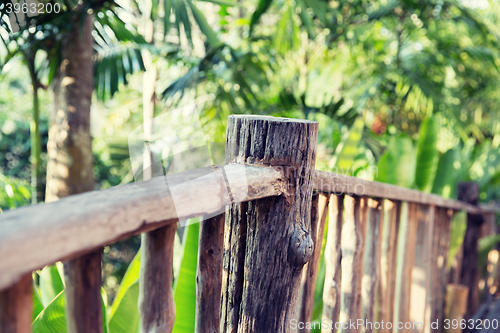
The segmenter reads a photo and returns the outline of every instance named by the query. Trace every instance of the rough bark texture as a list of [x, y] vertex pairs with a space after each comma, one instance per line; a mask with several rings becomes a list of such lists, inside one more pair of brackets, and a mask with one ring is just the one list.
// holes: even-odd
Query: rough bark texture
[[[342, 269], [341, 284], [341, 299], [340, 322], [345, 322], [349, 323], [350, 320], [354, 322], [362, 318], [361, 291], [361, 286], [363, 271], [364, 239], [363, 214], [364, 209], [361, 205], [362, 198], [346, 195], [344, 200], [345, 214], [345, 221], [342, 229], [341, 242], [342, 259], [341, 264]], [[361, 331], [361, 328], [357, 326], [352, 329], [349, 324], [345, 328], [343, 324], [340, 333], [357, 333]]]
[[[469, 320], [476, 311], [479, 305], [479, 289], [478, 285], [479, 281], [478, 268], [477, 264], [478, 260], [478, 242], [481, 235], [481, 230], [484, 220], [483, 215], [477, 214], [467, 213], [467, 227], [463, 242], [463, 256], [461, 265], [460, 284], [465, 286], [469, 289], [467, 305], [467, 311], [464, 318]], [[457, 194], [458, 200], [466, 202], [473, 205], [477, 205], [479, 198], [479, 185], [475, 183], [458, 183]], [[468, 333], [468, 328], [463, 331]]]
[[402, 226], [403, 230], [401, 236], [404, 237], [401, 241], [398, 251], [398, 258], [402, 262], [398, 263], [396, 280], [395, 309], [393, 325], [395, 332], [402, 333], [411, 332], [411, 329], [406, 328], [398, 329], [396, 325], [400, 322], [405, 323], [410, 321], [410, 315], [411, 289], [412, 273], [415, 255], [418, 222], [417, 217], [418, 204], [412, 203], [407, 203], [407, 209], [402, 209], [402, 214], [407, 220]]
[[[368, 206], [369, 206], [368, 221], [365, 246], [364, 273], [362, 282], [363, 304], [363, 319], [370, 323], [376, 323], [375, 313], [377, 306], [378, 287], [380, 282], [380, 273], [382, 234], [383, 211], [382, 209], [383, 199], [369, 199]], [[374, 332], [374, 328], [371, 324], [364, 328], [366, 333]]]
[[0, 332], [5, 333], [20, 333], [31, 332], [31, 327], [33, 312], [33, 285], [32, 274], [30, 273], [21, 278], [18, 282], [9, 288], [0, 292]]
[[177, 228], [177, 224], [172, 224], [142, 235], [141, 250], [141, 261], [139, 285], [140, 289], [139, 298], [139, 307], [141, 332], [154, 333], [167, 333], [171, 332], [174, 325], [175, 317], [175, 305], [172, 292], [173, 272], [173, 252], [175, 235]]
[[[314, 244], [314, 250], [313, 257], [305, 266], [302, 279], [302, 285], [301, 302], [299, 310], [299, 322], [312, 322], [314, 303], [315, 290], [323, 239], [325, 224], [328, 210], [329, 198], [329, 194], [319, 193], [313, 197], [311, 212], [311, 234]], [[310, 332], [310, 328], [304, 327], [304, 329], [299, 329], [299, 332]]]
[[303, 266], [309, 261], [313, 254], [314, 245], [310, 233], [310, 216], [312, 192], [312, 176], [315, 161], [318, 126], [316, 122], [269, 117], [249, 116], [229, 116], [228, 123], [226, 154], [226, 163], [239, 163], [269, 165], [282, 168], [288, 183], [284, 195], [231, 206], [226, 220], [224, 264], [224, 274], [221, 322], [221, 332], [292, 332], [290, 321], [297, 318], [298, 296]]
[[92, 35], [93, 21], [92, 16], [85, 16], [83, 25], [80, 30], [79, 17], [74, 23], [74, 27], [67, 35], [63, 41], [62, 48], [62, 62], [58, 76], [54, 85], [54, 106], [50, 121], [48, 149], [48, 155], [46, 201], [51, 202], [69, 195], [90, 191], [94, 189], [93, 171], [93, 161], [90, 128], [90, 110], [92, 93], [93, 65], [92, 59], [93, 47], [93, 39]]
[[455, 284], [448, 284], [446, 287], [446, 303], [444, 313], [444, 318], [449, 319], [451, 324], [455, 320], [458, 322], [457, 328], [453, 328], [452, 324], [449, 329], [444, 328], [443, 331], [445, 333], [461, 333], [462, 331], [460, 323], [461, 323], [467, 310], [468, 289], [466, 286]]
[[325, 250], [325, 263], [326, 267], [325, 278], [325, 282], [323, 292], [323, 311], [322, 320], [326, 320], [330, 325], [322, 329], [322, 333], [336, 333], [336, 329], [330, 324], [337, 322], [339, 317], [341, 289], [340, 290], [341, 267], [342, 252], [341, 251], [341, 240], [344, 203], [344, 197], [331, 194], [329, 206], [329, 223], [328, 232]]
[[222, 275], [223, 251], [224, 230], [225, 214], [221, 214], [212, 218], [200, 221], [200, 228], [198, 254], [198, 261], [196, 282], [197, 288], [197, 296], [195, 330], [196, 333], [215, 333], [220, 331], [220, 311], [221, 297]]
[[[380, 321], [385, 323], [393, 321], [394, 304], [395, 294], [396, 260], [397, 247], [399, 231], [401, 207], [401, 202], [388, 200], [386, 199], [384, 203], [384, 226], [381, 261], [381, 292], [380, 290], [381, 295], [379, 307], [379, 313], [378, 317]], [[384, 329], [380, 329], [380, 333], [387, 333], [391, 331], [384, 325]]]
[[103, 329], [103, 322], [101, 304], [101, 251], [98, 250], [65, 263], [64, 268], [66, 287], [65, 291], [67, 315], [66, 320], [69, 333], [100, 333]]
[[440, 325], [436, 328], [431, 328], [431, 333], [440, 333], [442, 329], [444, 300], [445, 296], [446, 276], [447, 260], [450, 240], [451, 220], [454, 211], [444, 208], [438, 207], [435, 212], [435, 216], [431, 259], [432, 270], [430, 278], [432, 281], [432, 296], [430, 316], [432, 322], [438, 321]]

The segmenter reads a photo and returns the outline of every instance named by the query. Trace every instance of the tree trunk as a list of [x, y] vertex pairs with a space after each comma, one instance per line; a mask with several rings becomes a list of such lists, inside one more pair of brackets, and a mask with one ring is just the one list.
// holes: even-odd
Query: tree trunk
[[[72, 28], [67, 34], [62, 43], [62, 62], [53, 88], [54, 92], [54, 108], [52, 113], [49, 132], [46, 198], [47, 202], [55, 201], [63, 197], [88, 191], [94, 190], [92, 143], [90, 132], [90, 110], [93, 86], [93, 64], [92, 60], [93, 46], [92, 30], [93, 26], [93, 19], [91, 15], [81, 14], [86, 16], [75, 15]], [[101, 286], [101, 254], [99, 249], [69, 262], [65, 263], [66, 295], [67, 304], [66, 308], [68, 329], [69, 333], [101, 333], [103, 328], [100, 290]]]
[[93, 76], [92, 49], [92, 17], [87, 15], [81, 30], [79, 20], [74, 22], [74, 27], [67, 35], [62, 45], [62, 60], [60, 71], [53, 87], [54, 95], [54, 106], [50, 122], [48, 149], [48, 157], [46, 199], [48, 203], [69, 195], [90, 191], [94, 189], [93, 171], [93, 161], [90, 130], [90, 109], [93, 86], [92, 82]]

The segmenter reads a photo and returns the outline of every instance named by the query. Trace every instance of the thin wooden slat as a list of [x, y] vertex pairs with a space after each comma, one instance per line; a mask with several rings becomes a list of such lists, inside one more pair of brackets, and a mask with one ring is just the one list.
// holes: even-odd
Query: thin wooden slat
[[379, 281], [380, 283], [381, 262], [382, 228], [383, 218], [382, 199], [369, 199], [368, 202], [369, 211], [365, 245], [364, 271], [362, 283], [362, 292], [363, 318], [366, 322], [365, 332], [368, 333], [374, 332], [377, 326], [375, 325], [376, 319], [377, 300]]
[[[255, 200], [243, 205], [234, 205], [228, 210], [229, 229], [224, 231], [237, 239], [229, 241], [242, 246], [225, 248], [224, 261], [224, 270], [228, 269], [227, 280], [224, 284], [221, 318], [221, 333], [282, 332], [293, 332], [293, 320], [297, 320], [299, 291], [303, 266], [313, 257], [313, 241], [308, 231], [312, 196], [312, 174], [314, 170], [318, 126], [317, 122], [258, 116], [229, 116], [228, 123], [226, 153], [226, 163], [245, 163], [268, 164], [279, 166], [286, 170], [287, 187], [283, 196]], [[241, 239], [240, 231], [244, 222], [246, 227], [245, 239]], [[240, 212], [246, 215], [246, 219], [240, 219]]]
[[322, 333], [335, 333], [338, 331], [333, 325], [338, 321], [340, 308], [340, 300], [341, 292], [340, 288], [341, 268], [341, 260], [342, 256], [341, 247], [341, 240], [344, 204], [344, 197], [331, 194], [329, 205], [329, 223], [328, 232], [325, 250], [325, 262], [326, 266], [325, 281], [323, 292], [323, 307], [322, 322], [326, 320], [327, 326], [322, 328]]
[[[431, 288], [429, 275], [431, 265], [432, 237], [432, 228], [434, 221], [434, 206], [418, 205], [417, 214], [416, 243], [415, 250], [414, 263], [411, 276], [410, 319], [411, 322], [420, 323], [429, 323], [426, 319], [430, 319], [430, 312], [427, 316], [427, 308], [429, 301], [427, 297], [429, 289]], [[414, 325], [411, 330], [415, 333], [424, 333], [425, 326]]]
[[[399, 239], [398, 248], [398, 260], [396, 276], [395, 308], [393, 322], [393, 332], [404, 333], [411, 332], [411, 329], [405, 328], [404, 324], [410, 322], [410, 311], [412, 271], [414, 262], [418, 221], [417, 216], [418, 204], [405, 202], [402, 206], [401, 219], [402, 217], [401, 234], [403, 238]], [[397, 325], [403, 323], [402, 327]]]
[[473, 213], [480, 213], [492, 210], [497, 211], [498, 207], [479, 207], [463, 202], [444, 198], [440, 196], [384, 183], [369, 181], [346, 175], [315, 170], [313, 180], [313, 186], [315, 190], [332, 193], [370, 196], [389, 199], [430, 205], [433, 204], [437, 206], [449, 208], [457, 210], [466, 210]]
[[446, 276], [448, 252], [449, 248], [451, 225], [451, 219], [453, 215], [453, 211], [445, 208], [439, 208], [437, 207], [435, 211], [435, 218], [434, 225], [432, 251], [431, 260], [432, 258], [432, 270], [430, 278], [432, 281], [432, 295], [430, 315], [432, 323], [438, 322], [438, 325], [430, 327], [430, 332], [435, 333], [440, 333], [442, 329], [444, 300], [445, 296]]
[[24, 333], [31, 332], [31, 327], [33, 312], [33, 283], [32, 274], [30, 273], [22, 277], [22, 279], [14, 285], [7, 289], [0, 292], [0, 332], [5, 333]]
[[238, 198], [244, 201], [283, 194], [284, 179], [281, 172], [273, 168], [237, 165], [224, 166], [224, 173], [218, 168], [204, 168], [165, 177], [157, 177], [148, 181], [124, 185], [104, 190], [85, 193], [64, 198], [55, 202], [12, 210], [0, 215], [0, 290], [12, 285], [25, 274], [60, 260], [69, 260], [119, 240], [165, 226], [187, 218], [218, 212], [231, 202], [231, 197], [224, 195], [213, 195], [227, 192], [227, 182], [223, 179], [238, 179], [230, 184], [232, 198]]
[[[381, 266], [381, 292], [378, 320], [385, 323], [392, 323], [393, 321], [395, 290], [396, 268], [396, 257], [400, 223], [401, 209], [401, 201], [384, 200], [384, 228], [382, 245]], [[385, 325], [380, 330], [381, 333], [393, 332]]]
[[[311, 211], [311, 236], [314, 243], [314, 250], [312, 259], [306, 264], [303, 270], [303, 281], [301, 298], [301, 302], [299, 310], [299, 322], [312, 322], [316, 282], [317, 278], [323, 239], [325, 224], [327, 216], [329, 201], [329, 194], [319, 193], [313, 197]], [[299, 327], [299, 332], [310, 332], [310, 327], [309, 329], [306, 324], [301, 330]]]
[[435, 238], [439, 236], [435, 234], [436, 215], [437, 217], [436, 209], [437, 209], [435, 205], [430, 205], [429, 208], [428, 214], [427, 214], [429, 221], [427, 228], [427, 253], [426, 276], [426, 304], [424, 316], [424, 333], [430, 333], [431, 328], [430, 325], [432, 318], [433, 297], [434, 297], [433, 293], [434, 291], [433, 280], [434, 258], [433, 259], [434, 252], [434, 248]]
[[200, 223], [198, 254], [198, 262], [196, 279], [197, 293], [197, 298], [195, 318], [195, 333], [210, 333], [219, 332], [220, 326], [220, 311], [221, 297], [223, 252], [224, 232], [225, 214], [221, 214], [208, 219], [203, 219]]
[[[363, 222], [364, 216], [361, 197], [346, 195], [344, 199], [345, 219], [341, 236], [341, 246], [342, 256], [341, 267], [342, 271], [341, 282], [341, 298], [340, 321], [342, 323], [357, 322], [357, 320], [362, 318], [361, 299], [361, 286], [364, 246], [364, 229]], [[350, 325], [341, 325], [340, 333], [357, 333], [361, 331], [361, 327], [357, 325], [351, 327]]]
[[139, 286], [139, 307], [141, 332], [171, 332], [174, 325], [175, 317], [175, 305], [172, 292], [173, 274], [173, 252], [175, 235], [177, 228], [176, 224], [169, 225], [142, 235], [141, 246], [141, 260]]
[[99, 333], [103, 332], [102, 304], [101, 297], [101, 249], [64, 263], [66, 308], [66, 320], [69, 333]]

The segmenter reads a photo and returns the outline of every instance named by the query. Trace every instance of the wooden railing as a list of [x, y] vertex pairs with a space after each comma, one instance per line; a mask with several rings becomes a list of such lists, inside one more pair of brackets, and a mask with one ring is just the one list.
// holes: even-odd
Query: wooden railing
[[[69, 332], [102, 332], [100, 290], [100, 251], [103, 246], [139, 234], [144, 234], [141, 254], [140, 299], [141, 332], [170, 332], [173, 326], [175, 313], [171, 287], [172, 273], [173, 239], [178, 221], [197, 216], [206, 217], [201, 221], [197, 278], [196, 332], [278, 332], [309, 331], [304, 323], [312, 321], [315, 287], [327, 217], [329, 221], [325, 253], [326, 270], [323, 297], [323, 323], [328, 323], [321, 332], [361, 332], [362, 325], [342, 325], [360, 319], [375, 324], [387, 323], [381, 328], [366, 323], [365, 332], [439, 332], [427, 324], [443, 318], [450, 222], [455, 211], [466, 210], [470, 216], [494, 216], [496, 210], [391, 185], [363, 180], [343, 175], [314, 170], [317, 139], [317, 122], [257, 116], [230, 116], [228, 123], [225, 166], [206, 168], [65, 198], [56, 202], [12, 210], [0, 216], [0, 332], [29, 332], [32, 315], [32, 285], [31, 272], [61, 260], [69, 263], [71, 294], [67, 303]], [[397, 328], [398, 323], [424, 322], [423, 328]], [[467, 287], [477, 289], [477, 281]]]

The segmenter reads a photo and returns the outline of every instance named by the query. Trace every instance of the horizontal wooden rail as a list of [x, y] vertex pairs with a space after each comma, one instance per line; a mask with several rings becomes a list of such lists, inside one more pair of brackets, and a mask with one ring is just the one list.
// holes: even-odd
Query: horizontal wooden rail
[[499, 211], [499, 207], [487, 206], [476, 206], [460, 201], [450, 199], [446, 199], [440, 196], [411, 189], [374, 181], [369, 181], [346, 175], [316, 170], [313, 177], [313, 189], [320, 191], [338, 194], [347, 194], [383, 198], [391, 200], [405, 201], [414, 203], [431, 205], [456, 210], [465, 210], [470, 213], [490, 213]]
[[[0, 215], [0, 291], [14, 284], [25, 274], [60, 260], [72, 259], [103, 246], [128, 237], [150, 231], [188, 218], [206, 215], [213, 215], [224, 210], [225, 206], [231, 203], [248, 201], [283, 194], [286, 189], [284, 170], [277, 168], [230, 164], [223, 167], [209, 167], [102, 190], [71, 196], [55, 202], [12, 210]], [[313, 188], [319, 191], [338, 194], [352, 194], [432, 205], [457, 210], [465, 210], [471, 213], [489, 213], [499, 211], [496, 207], [478, 207], [462, 202], [443, 198], [439, 196], [383, 183], [367, 181], [353, 177], [316, 170], [313, 175]]]
[[[0, 216], [0, 290], [12, 285], [25, 274], [60, 260], [72, 259], [100, 247], [131, 236], [153, 230], [188, 218], [216, 213], [235, 200], [242, 202], [273, 196], [281, 195], [284, 189], [284, 181], [281, 173], [273, 168], [266, 168], [237, 165], [228, 165], [222, 168], [212, 167], [199, 169], [164, 177], [159, 177], [143, 182], [133, 183], [108, 189], [71, 196], [52, 203], [37, 205], [8, 211]], [[227, 180], [230, 185], [230, 192], [227, 191]]]

